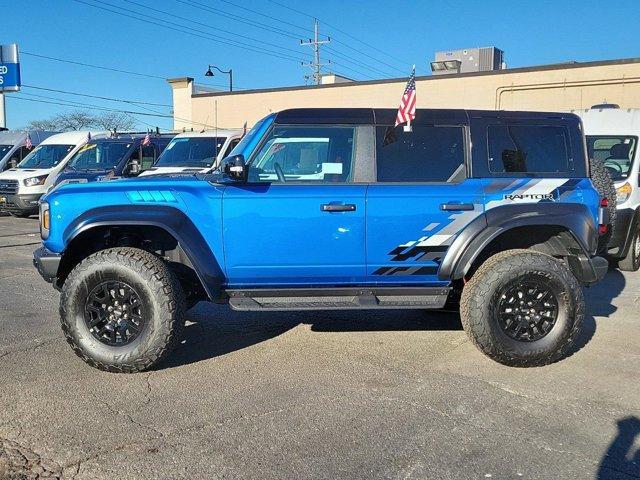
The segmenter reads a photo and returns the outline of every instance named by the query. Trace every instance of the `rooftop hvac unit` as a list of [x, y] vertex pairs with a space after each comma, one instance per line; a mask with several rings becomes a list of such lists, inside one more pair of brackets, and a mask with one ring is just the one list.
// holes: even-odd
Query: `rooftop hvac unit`
[[482, 48], [477, 48], [449, 51], [436, 52], [435, 59], [431, 64], [432, 74], [437, 75], [463, 73], [498, 70], [504, 68], [504, 52], [496, 47], [484, 47]]

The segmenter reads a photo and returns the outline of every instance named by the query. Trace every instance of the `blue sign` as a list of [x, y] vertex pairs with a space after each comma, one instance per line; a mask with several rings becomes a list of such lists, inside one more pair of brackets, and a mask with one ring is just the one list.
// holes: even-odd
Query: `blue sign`
[[0, 63], [0, 91], [18, 91], [21, 85], [20, 74], [20, 63]]

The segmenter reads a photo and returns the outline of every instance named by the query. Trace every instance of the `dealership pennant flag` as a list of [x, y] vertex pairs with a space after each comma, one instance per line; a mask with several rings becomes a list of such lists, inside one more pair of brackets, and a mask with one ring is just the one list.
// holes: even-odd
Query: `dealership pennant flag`
[[27, 137], [25, 143], [25, 147], [30, 150], [30, 149], [34, 148], [33, 147], [32, 141], [29, 134], [27, 134]]
[[411, 120], [415, 119], [416, 103], [415, 69], [415, 64], [412, 69], [412, 73], [408, 81], [403, 95], [401, 100], [396, 119], [395, 124], [396, 127], [401, 124], [406, 123], [410, 127]]
[[151, 141], [150, 134], [148, 131], [142, 142], [142, 146], [147, 146], [151, 144]]

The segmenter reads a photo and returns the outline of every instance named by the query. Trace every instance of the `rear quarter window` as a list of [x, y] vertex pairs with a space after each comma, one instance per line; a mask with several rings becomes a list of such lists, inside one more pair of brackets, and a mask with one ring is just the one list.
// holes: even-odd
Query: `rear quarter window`
[[571, 156], [571, 144], [568, 130], [562, 126], [530, 125], [489, 125], [487, 130], [488, 154], [488, 166], [491, 173], [505, 174], [512, 173], [556, 174], [561, 173], [571, 173], [574, 169], [573, 160]]

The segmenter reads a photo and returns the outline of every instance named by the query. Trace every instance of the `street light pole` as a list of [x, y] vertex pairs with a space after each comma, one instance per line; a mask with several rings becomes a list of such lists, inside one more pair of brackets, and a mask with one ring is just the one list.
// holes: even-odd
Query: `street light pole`
[[205, 76], [211, 77], [215, 75], [211, 69], [214, 68], [220, 72], [220, 73], [229, 75], [229, 91], [232, 92], [233, 90], [233, 74], [232, 69], [227, 70], [229, 71], [222, 70], [218, 67], [214, 65], [209, 65], [208, 68], [207, 72], [205, 72]]

